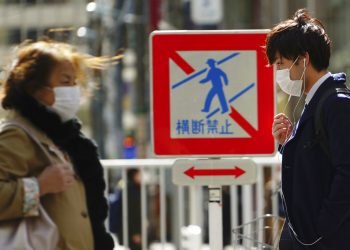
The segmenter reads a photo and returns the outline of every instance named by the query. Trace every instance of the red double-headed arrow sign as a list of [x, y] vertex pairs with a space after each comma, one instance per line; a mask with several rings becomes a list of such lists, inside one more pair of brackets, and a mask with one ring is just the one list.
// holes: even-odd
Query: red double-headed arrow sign
[[198, 176], [233, 176], [236, 178], [237, 178], [247, 172], [237, 166], [233, 167], [234, 168], [220, 169], [196, 169], [195, 166], [190, 167], [192, 168], [187, 169], [184, 173], [185, 174], [188, 176], [193, 179]]
[[174, 163], [172, 169], [172, 181], [177, 185], [214, 185], [241, 185], [254, 183], [256, 180], [256, 165], [253, 160], [246, 158], [248, 159], [177, 159]]

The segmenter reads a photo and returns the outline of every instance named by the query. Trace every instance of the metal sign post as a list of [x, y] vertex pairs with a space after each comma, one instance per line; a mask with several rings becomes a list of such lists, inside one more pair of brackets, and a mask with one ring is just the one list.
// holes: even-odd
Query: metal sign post
[[222, 226], [223, 222], [222, 217], [222, 191], [220, 186], [209, 186], [209, 239], [210, 249], [223, 249], [223, 237]]
[[247, 158], [243, 159], [234, 158], [230, 159], [210, 158], [212, 159], [179, 159], [174, 162], [172, 169], [172, 173], [173, 183], [180, 185], [186, 185], [190, 186], [195, 185], [208, 186], [209, 196], [208, 208], [209, 210], [209, 239], [210, 249], [223, 249], [223, 236], [222, 227], [223, 223], [222, 212], [222, 185], [235, 185], [250, 184], [256, 182], [257, 177], [256, 164], [252, 160]]

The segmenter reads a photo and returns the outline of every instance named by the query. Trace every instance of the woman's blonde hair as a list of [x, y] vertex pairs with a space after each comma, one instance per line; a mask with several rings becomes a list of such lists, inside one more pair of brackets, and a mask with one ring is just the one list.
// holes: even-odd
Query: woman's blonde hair
[[86, 90], [88, 89], [87, 78], [90, 74], [90, 71], [95, 69], [100, 70], [118, 62], [122, 56], [120, 55], [112, 57], [97, 57], [78, 52], [76, 48], [70, 44], [52, 41], [53, 40], [43, 40], [38, 42], [25, 41], [16, 48], [14, 54], [14, 58], [10, 64], [5, 70], [6, 76], [3, 82], [2, 105], [4, 109], [14, 108], [19, 98], [24, 94], [33, 95], [36, 91], [45, 86], [48, 85], [48, 80], [55, 66], [62, 61], [69, 61], [73, 65], [77, 77], [76, 81], [82, 88]]

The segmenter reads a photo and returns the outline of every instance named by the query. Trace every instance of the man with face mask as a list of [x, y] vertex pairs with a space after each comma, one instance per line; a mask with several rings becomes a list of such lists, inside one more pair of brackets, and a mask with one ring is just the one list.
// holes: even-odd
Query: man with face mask
[[[282, 190], [281, 194], [286, 220], [280, 243], [280, 249], [350, 249], [350, 175], [350, 135], [348, 131], [350, 127], [350, 97], [346, 94], [337, 93], [334, 89], [339, 88], [345, 88], [346, 77], [344, 73], [332, 74], [328, 71], [330, 55], [330, 40], [320, 21], [309, 16], [306, 10], [302, 9], [297, 11], [292, 19], [281, 22], [270, 31], [266, 40], [266, 51], [269, 63], [276, 65], [276, 82], [287, 95], [300, 97], [302, 94], [306, 94], [305, 107], [298, 122], [294, 125], [285, 114], [279, 114], [275, 116], [272, 127], [272, 133], [280, 146], [279, 150], [282, 155]], [[322, 98], [333, 89], [333, 93], [325, 98], [322, 113], [322, 123], [328, 138], [329, 153], [324, 151], [316, 134], [314, 123], [316, 109]]]

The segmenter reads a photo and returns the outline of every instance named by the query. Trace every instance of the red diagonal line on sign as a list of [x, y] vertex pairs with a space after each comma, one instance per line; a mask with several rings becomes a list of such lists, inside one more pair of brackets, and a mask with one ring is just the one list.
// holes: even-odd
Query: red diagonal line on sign
[[171, 51], [170, 57], [184, 72], [188, 75], [194, 72], [196, 70], [186, 61], [175, 51], [173, 51], [172, 53]]
[[234, 108], [231, 105], [231, 112], [229, 115], [233, 120], [237, 122], [237, 124], [241, 127], [252, 137], [256, 137], [258, 132], [241, 114]]

